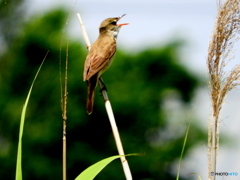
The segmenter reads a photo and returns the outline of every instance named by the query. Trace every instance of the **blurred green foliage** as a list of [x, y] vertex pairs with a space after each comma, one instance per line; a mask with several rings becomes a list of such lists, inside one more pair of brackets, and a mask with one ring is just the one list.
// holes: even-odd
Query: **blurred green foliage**
[[19, 28], [21, 24], [22, 21], [21, 21], [24, 16], [24, 12], [23, 8], [25, 8], [24, 4], [24, 0], [1, 0], [0, 3], [0, 34], [1, 34], [0, 38], [1, 46], [1, 50], [3, 49], [5, 45], [4, 43], [9, 44], [11, 44], [14, 39], [18, 33], [20, 28]]
[[[62, 61], [61, 65], [63, 70], [65, 62], [66, 39], [61, 40], [63, 30], [68, 14], [62, 10], [54, 10], [42, 17], [35, 17], [25, 24], [8, 47], [7, 51], [2, 54], [0, 62], [0, 92], [1, 96], [0, 107], [1, 111], [0, 116], [0, 178], [7, 179], [14, 179], [15, 170], [20, 117], [22, 107], [31, 83], [40, 64], [49, 49], [49, 53], [34, 86], [27, 111], [26, 122], [23, 137], [23, 180], [32, 179], [38, 180], [47, 179], [62, 179], [62, 123], [60, 99], [59, 66], [60, 55]], [[141, 157], [127, 157], [128, 161], [135, 180], [152, 180], [163, 179], [170, 180], [175, 178], [171, 172], [173, 163], [180, 157], [184, 136], [184, 132], [173, 138], [167, 138], [168, 134], [176, 133], [166, 131], [167, 119], [163, 102], [164, 96], [169, 90], [173, 90], [179, 95], [182, 106], [188, 107], [198, 83], [198, 78], [189, 73], [179, 62], [179, 49], [184, 43], [176, 40], [161, 47], [150, 48], [137, 54], [130, 54], [119, 49], [111, 68], [103, 76], [115, 115], [124, 147], [125, 153], [146, 153]], [[83, 65], [88, 50], [78, 41], [70, 39], [68, 52], [69, 56], [68, 79], [67, 128], [67, 173], [68, 179], [73, 179], [87, 167], [100, 160], [117, 154], [114, 140], [100, 93], [96, 92], [93, 114], [88, 116], [85, 109], [86, 95], [86, 85], [82, 80]], [[109, 165], [96, 179], [103, 180], [110, 179], [119, 180], [124, 179], [121, 163], [117, 160]], [[203, 137], [201, 130], [192, 125], [186, 148], [186, 152]], [[179, 123], [187, 122], [189, 117], [181, 116], [175, 126], [179, 127]], [[193, 113], [192, 119], [196, 118]], [[60, 45], [62, 50], [60, 54]]]

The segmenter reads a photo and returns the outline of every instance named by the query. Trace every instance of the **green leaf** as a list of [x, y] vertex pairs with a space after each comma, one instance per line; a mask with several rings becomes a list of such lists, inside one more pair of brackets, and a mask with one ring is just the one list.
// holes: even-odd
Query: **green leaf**
[[30, 96], [34, 83], [44, 62], [48, 53], [48, 51], [42, 62], [36, 74], [32, 83], [29, 91], [25, 102], [23, 106], [23, 109], [21, 115], [20, 127], [19, 134], [18, 149], [17, 156], [16, 171], [16, 175], [15, 179], [18, 180], [22, 180], [22, 139], [24, 124], [26, 111]]
[[104, 167], [105, 167], [111, 162], [116, 159], [121, 157], [126, 156], [140, 155], [142, 154], [130, 154], [126, 155], [120, 155], [112, 156], [108, 158], [102, 160], [94, 164], [83, 171], [75, 180], [91, 180], [95, 178]]
[[198, 179], [198, 180], [202, 180], [199, 174], [195, 173], [190, 173], [186, 175], [194, 174], [197, 175]]

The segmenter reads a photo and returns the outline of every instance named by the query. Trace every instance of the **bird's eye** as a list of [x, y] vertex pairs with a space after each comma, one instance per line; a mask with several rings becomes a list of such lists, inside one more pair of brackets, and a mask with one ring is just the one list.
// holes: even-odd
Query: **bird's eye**
[[113, 21], [109, 24], [116, 25], [116, 21]]

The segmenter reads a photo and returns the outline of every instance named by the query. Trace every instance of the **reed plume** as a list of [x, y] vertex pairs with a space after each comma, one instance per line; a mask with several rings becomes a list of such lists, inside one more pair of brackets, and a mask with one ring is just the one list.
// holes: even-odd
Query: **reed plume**
[[228, 71], [226, 69], [227, 62], [233, 59], [233, 47], [235, 43], [239, 38], [238, 35], [240, 31], [240, 0], [226, 0], [223, 4], [219, 6], [218, 13], [212, 37], [209, 45], [207, 61], [208, 70], [209, 76], [209, 80], [210, 96], [212, 104], [212, 114], [209, 121], [208, 130], [208, 179], [214, 180], [216, 177], [211, 175], [211, 172], [216, 172], [216, 163], [217, 151], [219, 147], [219, 118], [223, 103], [225, 98], [229, 91], [235, 88], [239, 84], [240, 74], [240, 65], [236, 65], [232, 70]]

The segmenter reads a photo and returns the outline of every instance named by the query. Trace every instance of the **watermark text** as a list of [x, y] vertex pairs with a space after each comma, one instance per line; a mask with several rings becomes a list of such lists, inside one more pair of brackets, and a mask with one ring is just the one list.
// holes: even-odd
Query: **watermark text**
[[236, 172], [211, 172], [210, 175], [213, 176], [238, 176], [238, 173]]

